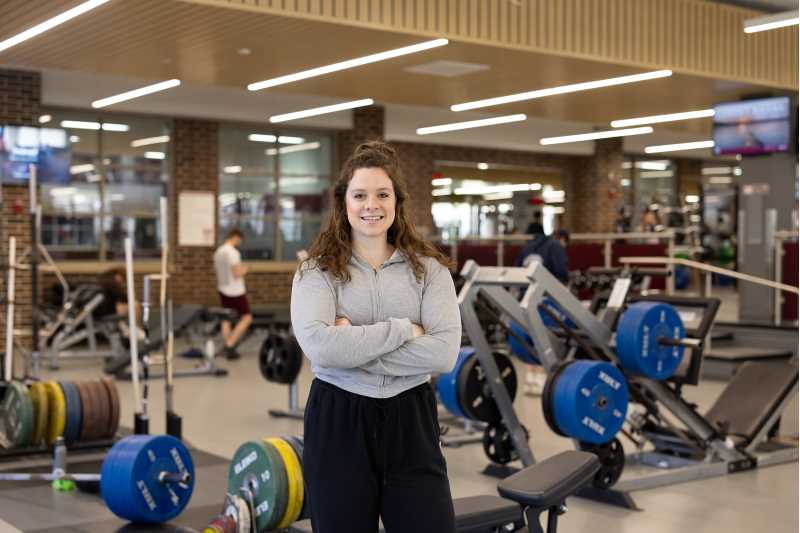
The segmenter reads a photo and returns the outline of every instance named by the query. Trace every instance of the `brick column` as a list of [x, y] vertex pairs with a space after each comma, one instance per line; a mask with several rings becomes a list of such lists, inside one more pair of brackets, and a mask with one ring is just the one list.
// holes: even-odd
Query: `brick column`
[[385, 109], [381, 106], [370, 106], [353, 109], [353, 128], [349, 130], [337, 132], [337, 169], [340, 169], [357, 145], [363, 142], [375, 140], [384, 140]]
[[[219, 300], [216, 291], [216, 281], [213, 263], [214, 246], [178, 246], [178, 197], [181, 191], [195, 191], [212, 192], [217, 199], [219, 192], [218, 150], [218, 122], [184, 119], [175, 119], [172, 133], [174, 162], [170, 200], [172, 256], [171, 262], [173, 275], [172, 294], [176, 304], [189, 303], [209, 305], [219, 305]], [[215, 207], [215, 228], [217, 228], [217, 208]]]
[[570, 175], [565, 178], [566, 214], [567, 227], [574, 233], [613, 232], [617, 208], [623, 200], [621, 184], [623, 156], [622, 138], [595, 140], [595, 154], [588, 158], [576, 159], [571, 169]]
[[676, 166], [675, 173], [677, 199], [679, 202], [687, 195], [693, 194], [698, 195], [702, 195], [702, 161], [693, 159], [679, 159], [675, 161]]
[[[0, 69], [0, 125], [37, 125], [41, 102], [41, 76], [39, 72], [32, 71]], [[0, 202], [2, 206], [2, 219], [0, 223], [0, 262], [5, 265], [8, 263], [8, 243], [10, 235], [16, 237], [17, 259], [31, 246], [28, 185], [4, 185], [0, 193]], [[26, 271], [16, 271], [15, 294], [15, 328], [29, 333], [31, 326], [31, 290], [32, 286], [30, 273]], [[5, 297], [7, 293], [7, 268], [1, 268], [0, 293]], [[0, 351], [5, 351], [5, 325], [0, 330]], [[30, 348], [30, 337], [26, 335], [19, 338], [23, 346]], [[16, 375], [21, 376], [24, 372], [18, 360], [15, 364]], [[0, 309], [5, 322], [6, 307], [2, 305]]]

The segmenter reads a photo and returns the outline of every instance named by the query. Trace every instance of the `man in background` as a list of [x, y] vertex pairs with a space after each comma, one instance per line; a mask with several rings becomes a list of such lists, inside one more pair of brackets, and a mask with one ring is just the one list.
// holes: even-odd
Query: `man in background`
[[223, 354], [229, 359], [236, 359], [241, 356], [234, 347], [246, 332], [252, 321], [252, 316], [244, 282], [244, 278], [248, 270], [246, 265], [242, 264], [241, 255], [239, 251], [243, 238], [241, 231], [235, 228], [230, 230], [225, 239], [214, 254], [214, 264], [221, 304], [224, 308], [234, 310], [238, 315], [239, 319], [233, 328], [230, 321], [222, 320], [222, 331], [224, 342]]

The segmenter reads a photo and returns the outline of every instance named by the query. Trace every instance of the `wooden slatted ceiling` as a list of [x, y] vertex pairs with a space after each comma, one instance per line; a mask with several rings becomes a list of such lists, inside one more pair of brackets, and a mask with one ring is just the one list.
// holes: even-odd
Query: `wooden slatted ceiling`
[[[245, 87], [248, 83], [418, 42], [420, 36], [374, 28], [375, 23], [348, 25], [262, 12], [266, 9], [312, 10], [316, 6], [347, 16], [394, 21], [399, 24], [419, 23], [430, 29], [439, 25], [491, 38], [536, 41], [538, 46], [591, 50], [624, 56], [629, 64], [652, 52], [630, 49], [620, 35], [611, 33], [600, 40], [598, 33], [609, 20], [621, 20], [634, 28], [641, 27], [642, 11], [628, 10], [626, 0], [563, 0], [562, 8], [554, 11], [550, 1], [522, 2], [522, 7], [537, 26], [524, 25], [510, 16], [511, 8], [499, 0], [496, 5], [477, 0], [425, 4], [425, 11], [406, 1], [346, 2], [309, 0], [249, 2], [247, 9], [225, 9], [210, 4], [243, 5], [240, 0], [190, 2], [170, 0], [115, 0], [52, 31], [0, 53], [0, 65], [46, 67], [129, 76], [155, 80], [177, 77], [188, 83]], [[641, 72], [642, 68], [526, 50], [454, 41], [450, 46], [276, 88], [281, 92], [325, 95], [343, 99], [371, 97], [378, 101], [445, 107], [455, 103], [523, 91]], [[607, 124], [610, 120], [702, 108], [718, 101], [767, 90], [763, 87], [677, 74], [666, 79], [491, 108], [488, 112], [499, 114], [523, 112], [536, 117]], [[79, 3], [75, 0], [7, 0], [0, 4], [0, 40]], [[442, 59], [490, 65], [490, 70], [452, 79], [406, 73], [403, 68]], [[666, 54], [661, 43], [667, 40], [666, 34], [690, 23], [690, 16], [662, 8], [665, 32], [649, 35], [653, 52]], [[684, 63], [713, 57], [701, 48], [682, 46], [679, 59]], [[708, 134], [709, 122], [700, 120], [672, 124], [669, 128]], [[742, 51], [733, 51], [718, 60], [736, 65]], [[109, 94], [94, 94], [91, 87], [86, 88], [86, 103]], [[253, 50], [250, 56], [240, 56], [235, 51], [244, 47]], [[792, 52], [784, 50], [781, 57], [792, 58]], [[575, 22], [580, 31], [566, 31]], [[503, 19], [507, 25], [486, 22]], [[588, 8], [587, 16], [574, 18]]]

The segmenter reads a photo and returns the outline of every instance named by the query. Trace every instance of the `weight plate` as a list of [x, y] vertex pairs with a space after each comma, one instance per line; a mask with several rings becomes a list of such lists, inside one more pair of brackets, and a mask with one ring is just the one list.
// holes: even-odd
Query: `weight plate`
[[108, 396], [110, 411], [109, 424], [106, 432], [103, 436], [113, 438], [116, 434], [119, 425], [120, 413], [120, 401], [118, 392], [115, 383], [109, 379], [105, 378], [100, 380], [104, 387]]
[[[295, 452], [300, 464], [301, 470], [303, 465], [303, 459], [304, 441], [303, 437], [289, 436], [282, 437], [288, 442]], [[298, 520], [310, 519], [310, 515], [308, 491], [304, 482], [304, 493], [302, 509]]]
[[581, 450], [593, 453], [598, 456], [601, 466], [595, 475], [592, 482], [595, 487], [602, 489], [607, 489], [614, 485], [621, 477], [625, 466], [625, 453], [620, 441], [615, 438], [609, 442], [601, 445], [596, 445], [580, 441], [579, 446]]
[[275, 335], [270, 332], [265, 339], [259, 351], [259, 368], [264, 379], [271, 382], [274, 378], [272, 374], [272, 369], [270, 366], [270, 362], [275, 346]]
[[638, 302], [629, 306], [619, 319], [616, 332], [616, 347], [622, 366], [629, 371], [658, 381], [671, 377], [679, 367], [685, 347], [660, 344], [659, 339], [664, 338], [682, 340], [685, 336], [685, 330], [680, 317], [674, 307], [665, 303], [657, 302]]
[[77, 386], [73, 382], [65, 381], [59, 383], [64, 394], [66, 409], [66, 417], [63, 436], [66, 443], [69, 444], [76, 442], [80, 437], [81, 421], [82, 414], [80, 397]]
[[107, 436], [110, 417], [110, 407], [108, 394], [105, 387], [101, 381], [94, 381], [87, 383], [94, 392], [96, 415], [96, 424], [92, 433], [92, 439], [101, 439]]
[[285, 513], [287, 490], [287, 479], [286, 470], [280, 455], [273, 445], [262, 442], [250, 441], [241, 445], [235, 453], [229, 469], [228, 482], [228, 493], [236, 494], [242, 488], [246, 488], [251, 491], [253, 498], [253, 508], [257, 530], [272, 530]]
[[569, 362], [560, 362], [548, 375], [542, 393], [542, 408], [545, 421], [552, 431], [561, 436], [566, 436], [558, 426], [554, 409], [554, 403], [553, 394], [555, 390], [555, 384], [563, 371], [569, 364]]
[[452, 371], [440, 374], [437, 380], [437, 389], [441, 402], [449, 412], [459, 417], [466, 417], [458, 398], [457, 389], [457, 380], [460, 373], [465, 362], [475, 354], [475, 349], [470, 346], [464, 346], [460, 348], [456, 363]]
[[295, 336], [289, 334], [284, 351], [285, 365], [285, 372], [282, 383], [291, 384], [296, 380], [302, 368], [304, 356], [301, 348]]
[[287, 527], [298, 519], [303, 505], [304, 487], [302, 469], [299, 461], [291, 445], [281, 438], [267, 438], [266, 442], [272, 444], [277, 450], [281, 456], [286, 470], [287, 476], [288, 495], [285, 513], [277, 525], [277, 529], [283, 529]]
[[[488, 424], [484, 430], [483, 441], [483, 448], [486, 455], [494, 463], [503, 465], [513, 461], [519, 459], [519, 455], [513, 443], [510, 432], [502, 422], [498, 424]], [[528, 430], [523, 427], [527, 438]]]
[[47, 394], [49, 418], [48, 419], [48, 428], [46, 434], [46, 444], [53, 445], [58, 437], [62, 436], [66, 422], [66, 405], [63, 391], [57, 382], [49, 381], [44, 383], [45, 389]]
[[535, 355], [535, 349], [531, 338], [523, 327], [512, 321], [510, 325], [509, 332], [507, 338], [511, 352], [519, 358], [523, 362], [529, 364], [540, 365], [541, 363]]
[[552, 404], [556, 422], [562, 433], [575, 439], [596, 444], [600, 444], [610, 441], [622, 427], [627, 410], [628, 400], [628, 388], [622, 373], [612, 364], [604, 362], [578, 360], [568, 364], [554, 384]]
[[302, 369], [303, 357], [302, 351], [295, 337], [287, 332], [282, 331], [277, 333], [271, 333], [265, 340], [259, 352], [259, 367], [264, 378], [268, 381], [283, 384], [289, 384], [294, 382]]
[[12, 446], [17, 448], [27, 446], [30, 442], [33, 435], [34, 425], [34, 410], [31, 398], [25, 385], [17, 381], [7, 383], [3, 400], [0, 404], [0, 429], [5, 430], [5, 436]]
[[81, 425], [79, 433], [79, 440], [84, 441], [90, 440], [92, 428], [96, 422], [95, 418], [96, 414], [95, 404], [95, 399], [93, 393], [89, 389], [87, 382], [74, 383], [78, 391], [81, 403], [82, 410]]
[[[459, 402], [464, 413], [469, 418], [495, 424], [500, 421], [501, 415], [494, 399], [477, 355], [466, 361], [462, 367], [457, 380], [457, 387]], [[511, 358], [496, 351], [493, 356], [501, 377], [512, 402], [515, 398], [517, 387], [516, 373]]]
[[[542, 299], [541, 305], [551, 310], [565, 325], [571, 329], [574, 329], [578, 326], [566, 314], [555, 301], [548, 297]], [[543, 309], [539, 308], [540, 315], [545, 326], [556, 331], [562, 330], [555, 320], [546, 312]]]
[[[182, 512], [190, 500], [194, 485], [195, 475], [192, 458], [185, 446], [176, 438], [167, 435], [155, 436], [137, 435], [120, 440], [109, 452], [101, 469], [101, 492], [108, 508], [121, 518], [140, 523], [162, 523], [172, 519]], [[162, 483], [159, 477], [161, 472], [174, 473], [189, 473], [190, 479], [187, 483], [170, 482]]]
[[45, 438], [47, 432], [49, 407], [46, 388], [44, 384], [40, 382], [33, 382], [29, 388], [29, 394], [32, 402], [34, 413], [34, 428], [32, 436], [31, 444], [37, 446], [41, 444]]

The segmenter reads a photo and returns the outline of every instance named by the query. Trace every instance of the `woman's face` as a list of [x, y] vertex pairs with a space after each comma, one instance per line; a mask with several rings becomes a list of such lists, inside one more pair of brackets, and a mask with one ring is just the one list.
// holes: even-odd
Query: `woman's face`
[[396, 198], [393, 185], [386, 171], [381, 168], [360, 168], [355, 171], [348, 185], [345, 197], [345, 202], [348, 221], [351, 227], [353, 240], [381, 237], [386, 239], [386, 235], [395, 218]]

